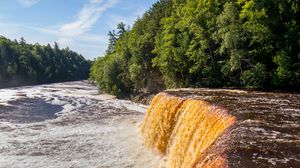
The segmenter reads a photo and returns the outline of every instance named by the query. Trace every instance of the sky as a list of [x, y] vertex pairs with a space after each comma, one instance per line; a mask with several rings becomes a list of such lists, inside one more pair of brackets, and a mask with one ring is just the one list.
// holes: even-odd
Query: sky
[[132, 26], [134, 22], [137, 18], [142, 16], [144, 12], [150, 8], [157, 0], [0, 0], [0, 35], [4, 36], [12, 40], [24, 37], [27, 43], [39, 43], [45, 45], [49, 43], [53, 45], [56, 41], [62, 49], [67, 47], [81, 54], [88, 59], [93, 59], [99, 56], [103, 56], [108, 44], [108, 31], [116, 29], [116, 25], [121, 22], [125, 23], [127, 25]]

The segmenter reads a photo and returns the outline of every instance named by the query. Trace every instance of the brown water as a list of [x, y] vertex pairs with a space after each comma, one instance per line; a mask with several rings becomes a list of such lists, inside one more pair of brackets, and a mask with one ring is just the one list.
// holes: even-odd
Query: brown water
[[[166, 160], [165, 167], [172, 168], [183, 168], [187, 167], [202, 168], [219, 168], [228, 166], [228, 162], [224, 152], [226, 150], [213, 150], [220, 141], [220, 137], [229, 137], [228, 131], [235, 123], [236, 120], [234, 116], [228, 114], [226, 109], [215, 106], [203, 100], [189, 99], [185, 99], [164, 93], [156, 95], [147, 111], [144, 121], [141, 128], [142, 135], [146, 146], [154, 149], [166, 156]], [[226, 143], [221, 143], [227, 146]]]
[[[272, 167], [277, 168], [298, 168], [300, 164], [300, 94], [278, 93], [271, 93], [247, 91], [216, 89], [178, 89], [176, 90], [168, 90], [167, 93], [181, 97], [205, 100], [211, 103], [228, 109], [230, 114], [231, 114], [237, 118], [237, 123], [231, 131], [231, 136], [227, 141], [231, 148], [226, 149], [229, 167], [236, 168], [268, 168]], [[214, 150], [222, 150], [220, 147]]]
[[[139, 124], [142, 120], [147, 107], [127, 101], [118, 100], [109, 95], [99, 94], [97, 88], [84, 81], [5, 89], [0, 89], [0, 168], [37, 168], [44, 167], [61, 168], [90, 167], [94, 168], [105, 167], [115, 167], [158, 168], [162, 159], [159, 155], [155, 155], [143, 148], [139, 135]], [[208, 152], [214, 155], [214, 151], [227, 154], [226, 157], [220, 156], [213, 159], [222, 165], [226, 162], [230, 168], [263, 168], [267, 167], [282, 168], [299, 168], [300, 161], [300, 94], [249, 92], [230, 90], [186, 89], [166, 91], [167, 93], [181, 97], [207, 100], [211, 104], [222, 106], [229, 110], [225, 111], [238, 119], [231, 131], [215, 141], [223, 143], [214, 143]], [[170, 133], [170, 137], [175, 136]], [[179, 143], [181, 138], [177, 138]]]

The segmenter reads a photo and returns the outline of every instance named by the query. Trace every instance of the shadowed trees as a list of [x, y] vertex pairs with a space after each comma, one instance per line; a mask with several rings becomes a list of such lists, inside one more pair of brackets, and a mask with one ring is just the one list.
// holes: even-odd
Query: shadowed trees
[[47, 46], [43, 46], [37, 43], [32, 45], [33, 44], [27, 44], [24, 38], [19, 41], [16, 40], [12, 41], [0, 35], [0, 87], [18, 86], [25, 84], [36, 84], [56, 82], [61, 82], [65, 81], [87, 79], [90, 67], [90, 62], [86, 60], [80, 55], [72, 51], [67, 48], [61, 50], [56, 42], [52, 48], [49, 44]]

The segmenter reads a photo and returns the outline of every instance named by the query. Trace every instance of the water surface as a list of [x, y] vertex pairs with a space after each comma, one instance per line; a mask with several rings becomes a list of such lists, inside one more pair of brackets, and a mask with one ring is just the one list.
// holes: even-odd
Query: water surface
[[0, 89], [0, 168], [25, 168], [23, 167], [38, 168], [44, 167], [51, 168], [79, 168], [86, 167], [91, 168], [110, 167], [114, 168], [127, 167], [145, 168], [156, 167], [160, 162], [160, 157], [153, 154], [144, 148], [139, 138], [139, 123], [142, 119], [145, 111], [147, 107], [127, 101], [117, 100], [112, 96], [98, 93], [98, 89], [86, 81], [80, 81], [36, 86]]
[[208, 101], [214, 104], [227, 108], [231, 114], [237, 117], [238, 121], [232, 131], [232, 135], [230, 139], [231, 148], [228, 152], [230, 167], [237, 168], [268, 168], [272, 167], [277, 168], [297, 168], [300, 164], [300, 94], [263, 92], [217, 89], [178, 89], [176, 90], [169, 90], [168, 93], [186, 98], [191, 97]]

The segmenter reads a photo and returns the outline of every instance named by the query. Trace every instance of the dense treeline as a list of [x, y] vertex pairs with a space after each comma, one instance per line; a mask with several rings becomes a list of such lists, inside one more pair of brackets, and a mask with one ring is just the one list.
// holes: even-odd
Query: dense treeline
[[120, 96], [143, 91], [153, 92], [164, 88], [185, 87], [235, 87], [259, 89], [285, 89], [300, 90], [300, 4], [299, 0], [192, 0], [160, 0], [151, 7], [133, 26], [131, 30], [125, 29], [125, 24], [119, 24], [117, 32], [109, 32], [110, 40], [109, 46], [105, 56], [98, 58], [92, 68], [91, 79], [96, 81], [101, 89]]
[[17, 86], [25, 84], [36, 84], [58, 82], [74, 80], [86, 79], [88, 77], [90, 66], [90, 62], [86, 60], [80, 55], [72, 51], [67, 48], [61, 50], [56, 42], [53, 48], [48, 44], [47, 46], [43, 46], [38, 44], [27, 44], [23, 37], [20, 41], [16, 40], [12, 41], [0, 35], [0, 88], [5, 87], [13, 86]]

